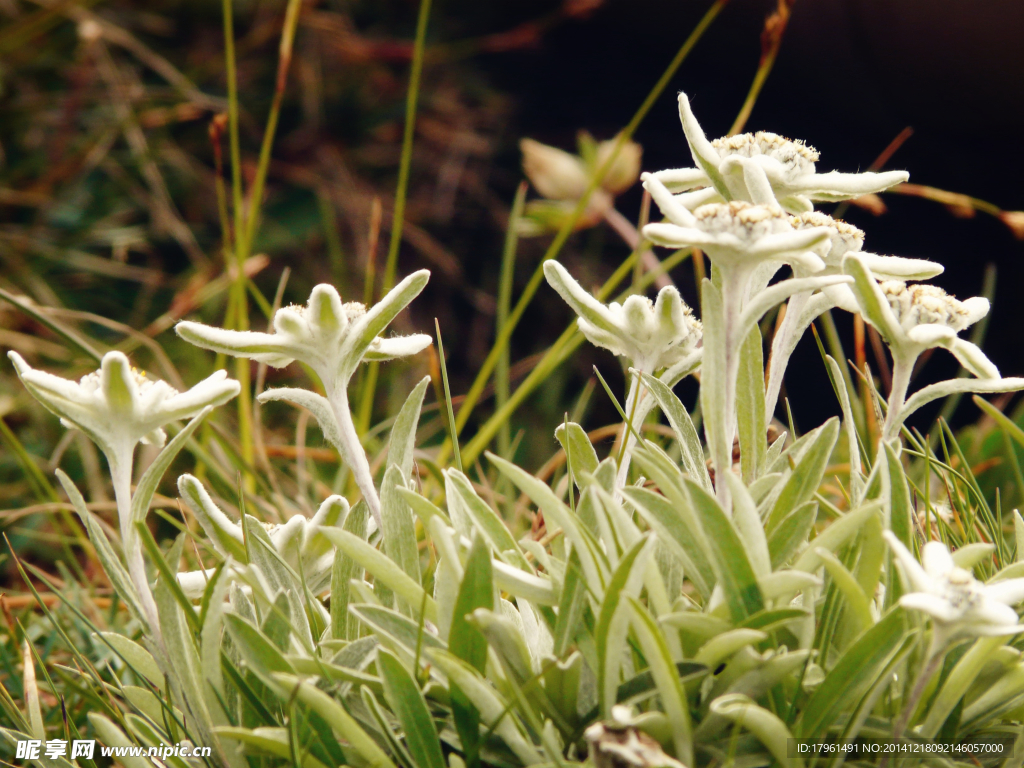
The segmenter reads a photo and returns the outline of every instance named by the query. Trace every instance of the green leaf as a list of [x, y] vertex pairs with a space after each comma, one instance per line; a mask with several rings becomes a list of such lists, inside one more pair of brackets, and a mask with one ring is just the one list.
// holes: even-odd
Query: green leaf
[[763, 473], [766, 467], [767, 446], [763, 350], [763, 343], [759, 327], [755, 323], [741, 345], [736, 398], [738, 433], [740, 452], [741, 469], [744, 482], [751, 483]]
[[397, 466], [391, 465], [386, 470], [380, 491], [383, 527], [383, 548], [388, 557], [417, 585], [421, 583], [419, 556], [413, 514], [396, 490], [403, 482], [401, 471]]
[[200, 481], [191, 475], [186, 474], [179, 477], [177, 485], [180, 495], [192, 511], [206, 533], [213, 547], [225, 557], [229, 555], [242, 563], [247, 562], [247, 557], [239, 525], [230, 520], [227, 516], [213, 501]]
[[[136, 534], [143, 547], [159, 573], [164, 587], [182, 609], [182, 615], [192, 630], [197, 632], [200, 628], [198, 617], [191, 602], [185, 595], [175, 576], [176, 566], [178, 559], [173, 555], [176, 548], [180, 556], [180, 544], [178, 543], [171, 549], [171, 558], [176, 563], [173, 569], [168, 563], [145, 523], [140, 521], [135, 524]], [[179, 538], [179, 542], [183, 541], [184, 533]]]
[[[259, 755], [263, 753], [289, 761], [293, 758], [288, 729], [277, 727], [260, 727], [252, 729], [228, 726], [217, 727], [217, 733], [221, 738], [235, 740], [253, 749], [249, 754]], [[302, 768], [328, 768], [325, 764], [316, 759], [312, 754], [304, 753], [302, 763]]]
[[694, 482], [686, 480], [690, 501], [698, 518], [711, 554], [711, 559], [719, 584], [722, 588], [731, 616], [735, 622], [741, 622], [748, 616], [761, 610], [764, 606], [758, 583], [742, 542], [735, 528], [715, 498]]
[[818, 551], [822, 549], [834, 553], [858, 534], [868, 519], [880, 512], [881, 502], [876, 501], [864, 505], [857, 509], [849, 511], [842, 517], [834, 521], [817, 536], [792, 566], [793, 570], [814, 573], [822, 564]]
[[599, 545], [590, 532], [578, 524], [570, 509], [562, 502], [546, 484], [513, 464], [489, 452], [488, 459], [498, 468], [499, 472], [510, 480], [520, 491], [524, 493], [541, 509], [551, 529], [560, 528], [579, 554], [581, 566], [586, 578], [588, 588], [595, 597], [603, 596], [606, 581], [610, 574], [606, 559]]
[[812, 498], [820, 486], [839, 433], [839, 419], [834, 417], [809, 434], [810, 440], [775, 502], [767, 521], [767, 529], [770, 534], [792, 511]]
[[494, 610], [494, 591], [489, 550], [482, 537], [474, 537], [465, 565], [463, 580], [460, 585], [453, 616], [449, 638], [449, 651], [482, 673], [487, 657], [487, 642], [483, 635], [467, 620], [467, 616], [479, 608]]
[[772, 532], [768, 539], [768, 546], [771, 558], [771, 569], [776, 569], [787, 563], [790, 559], [807, 540], [817, 516], [818, 505], [817, 501], [808, 501], [795, 509], [780, 522]]
[[323, 396], [311, 391], [299, 388], [284, 387], [269, 389], [259, 395], [259, 402], [264, 403], [272, 401], [285, 401], [306, 409], [313, 415], [325, 438], [340, 451], [344, 441], [333, 414], [332, 408], [328, 400]]
[[[622, 489], [622, 494], [657, 534], [660, 542], [668, 546], [683, 564], [685, 574], [704, 598], [709, 597], [715, 582], [715, 573], [708, 559], [707, 549], [704, 545], [702, 531], [689, 505], [673, 505], [667, 498], [648, 489], [630, 486]], [[638, 451], [637, 462], [646, 468], [647, 463]]]
[[623, 660], [629, 623], [628, 604], [623, 604], [623, 596], [638, 596], [647, 564], [646, 560], [653, 548], [653, 538], [648, 536], [638, 542], [623, 555], [607, 587], [597, 620], [595, 631], [599, 664], [598, 673], [598, 689], [602, 715], [607, 719], [611, 714], [611, 708], [616, 702], [615, 696], [619, 682], [619, 672]]
[[665, 415], [674, 433], [681, 452], [681, 457], [684, 471], [709, 492], [713, 490], [707, 468], [706, 460], [700, 438], [685, 407], [668, 386], [658, 379], [646, 373], [641, 373], [644, 382]]
[[160, 452], [138, 482], [131, 501], [131, 520], [133, 524], [145, 520], [148, 513], [150, 504], [157, 488], [168, 468], [194, 432], [205, 418], [213, 410], [212, 406], [207, 406], [188, 423]]
[[[204, 745], [213, 747], [214, 756], [218, 757], [219, 752], [213, 732], [213, 723], [203, 695], [203, 685], [200, 676], [200, 663], [195, 645], [181, 606], [172, 593], [170, 583], [166, 577], [161, 576], [157, 581], [153, 594], [160, 622], [163, 644], [166, 650], [169, 676], [177, 686], [171, 690], [178, 694], [175, 704], [185, 713], [190, 728], [195, 728], [195, 738], [203, 740]], [[137, 526], [144, 528], [141, 522]]]
[[397, 768], [387, 755], [347, 712], [343, 707], [327, 694], [319, 690], [311, 683], [302, 681], [292, 675], [272, 672], [272, 676], [279, 686], [287, 691], [289, 696], [293, 693], [298, 699], [323, 718], [334, 731], [338, 734], [373, 768]]
[[721, 291], [706, 277], [701, 288], [701, 305], [704, 324], [702, 377], [700, 391], [700, 400], [709, 450], [715, 467], [720, 471], [731, 467], [732, 441], [726, 436], [731, 434], [725, 398], [727, 368], [725, 354], [727, 345], [725, 336], [726, 320]]
[[436, 517], [443, 521], [446, 526], [452, 527], [452, 521], [444, 511], [415, 491], [408, 488], [399, 487], [397, 490], [399, 494], [406, 502], [412, 510], [420, 519], [423, 524], [424, 528], [428, 527], [430, 519]]
[[[90, 723], [94, 729], [99, 741], [107, 747], [135, 747], [136, 745], [122, 730], [104, 715], [94, 712], [88, 712], [87, 716]], [[118, 762], [126, 768], [152, 768], [152, 763], [148, 758], [129, 754], [118, 756]]]
[[738, 628], [729, 630], [709, 640], [702, 646], [694, 657], [694, 661], [714, 670], [719, 664], [744, 648], [767, 639], [769, 635], [761, 630], [746, 628]]
[[396, 466], [401, 470], [403, 478], [408, 482], [412, 479], [414, 453], [417, 428], [423, 401], [428, 386], [431, 380], [430, 376], [425, 376], [413, 389], [396, 418], [391, 430], [388, 453], [388, 466]]
[[787, 750], [788, 741], [792, 736], [784, 721], [772, 712], [763, 708], [746, 696], [738, 694], [729, 694], [717, 698], [710, 705], [711, 711], [728, 718], [755, 735], [768, 749], [779, 765], [795, 768], [803, 768], [804, 762], [800, 756], [789, 758]]
[[437, 623], [437, 604], [432, 597], [426, 594], [421, 586], [385, 555], [360, 538], [343, 529], [325, 529], [321, 532], [345, 555], [353, 560], [403, 600], [417, 614], [423, 604], [427, 620]]
[[[466, 618], [478, 608], [492, 610], [494, 606], [494, 588], [492, 580], [490, 549], [482, 536], [477, 535], [473, 539], [465, 565], [464, 574], [455, 603], [449, 635], [449, 649], [452, 654], [480, 672], [484, 673], [487, 656], [487, 639]], [[450, 681], [451, 702], [453, 719], [469, 765], [477, 765], [480, 746], [480, 713], [456, 682]]]
[[633, 615], [633, 626], [659, 693], [662, 705], [672, 728], [676, 757], [686, 765], [693, 765], [693, 740], [688, 701], [670, 653], [663, 630], [639, 601], [631, 596], [627, 596]]
[[262, 681], [272, 686], [274, 681], [270, 673], [279, 672], [294, 674], [295, 670], [272, 640], [253, 624], [246, 619], [234, 614], [226, 614], [225, 619], [225, 628], [249, 670]]
[[825, 730], [834, 723], [842, 711], [856, 703], [875, 683], [891, 657], [901, 645], [905, 636], [905, 616], [902, 609], [896, 608], [858, 638], [843, 654], [804, 706], [796, 731], [797, 738], [815, 738], [824, 736]]
[[885, 449], [889, 491], [887, 498], [889, 505], [889, 525], [893, 533], [908, 549], [912, 547], [911, 540], [913, 536], [913, 508], [907, 480], [902, 465], [891, 444], [883, 441], [882, 445]]
[[[308, 648], [313, 647], [313, 636], [302, 599], [305, 591], [298, 575], [284, 559], [275, 546], [264, 526], [251, 515], [245, 514], [243, 522], [245, 528], [250, 566], [258, 569], [269, 587], [269, 599], [281, 591], [287, 592], [290, 601], [294, 624], [293, 629], [302, 644]], [[325, 534], [330, 528], [322, 528], [320, 532]]]
[[[332, 567], [330, 609], [331, 613], [331, 638], [339, 640], [355, 640], [358, 636], [358, 621], [349, 615], [348, 607], [351, 601], [350, 581], [357, 576], [358, 564], [349, 557], [335, 556]], [[360, 540], [364, 540], [366, 536], [368, 516], [368, 508], [365, 501], [361, 501], [350, 511], [341, 528]]]
[[773, 565], [770, 554], [770, 550], [762, 522], [755, 503], [743, 482], [735, 473], [725, 473], [724, 478], [729, 486], [733, 509], [732, 520], [745, 546], [751, 565], [759, 578], [771, 573]]
[[410, 674], [394, 655], [382, 649], [377, 654], [377, 666], [384, 685], [385, 695], [404, 732], [406, 744], [417, 768], [446, 768], [435, 726], [422, 693]]
[[854, 499], [859, 501], [863, 486], [863, 478], [861, 468], [861, 455], [857, 432], [857, 426], [845, 380], [838, 364], [831, 356], [825, 355], [829, 369], [831, 382], [839, 400], [843, 416], [843, 426], [847, 434], [850, 471], [851, 492]]
[[152, 655], [143, 647], [125, 636], [115, 632], [103, 632], [98, 634], [124, 661], [132, 670], [143, 677], [159, 690], [164, 690], [165, 679]]
[[573, 422], [569, 422], [556, 427], [555, 436], [563, 448], [578, 484], [578, 479], [582, 473], [592, 474], [596, 472], [599, 462], [597, 454], [587, 434], [580, 425]]
[[383, 606], [358, 603], [350, 606], [350, 610], [358, 619], [375, 632], [380, 642], [405, 658], [411, 663], [415, 657], [417, 646], [446, 648], [445, 643], [434, 635], [421, 630], [420, 624], [407, 616]]
[[27, 637], [23, 642], [23, 650], [22, 655], [23, 667], [22, 684], [30, 732], [33, 738], [39, 740], [45, 739], [45, 730], [43, 722], [36, 676], [32, 647]]
[[457, 685], [480, 713], [481, 724], [499, 736], [520, 761], [527, 765], [532, 765], [543, 762], [542, 758], [535, 747], [522, 735], [521, 728], [508, 703], [500, 697], [498, 693], [485, 678], [472, 667], [448, 652], [438, 649], [426, 649], [426, 653], [436, 667], [448, 677], [449, 682]]
[[279, 592], [273, 600], [263, 619], [260, 630], [275, 647], [282, 652], [287, 652], [289, 645], [288, 641], [290, 636], [292, 619], [290, 602], [287, 593]]
[[144, 629], [149, 629], [133, 583], [102, 528], [88, 509], [84, 499], [71, 479], [62, 470], [57, 469], [56, 474], [83, 524], [96, 552], [97, 556], [115, 591]]
[[558, 658], [563, 658], [574, 641], [587, 604], [586, 597], [586, 589], [577, 552], [573, 547], [568, 557], [558, 609], [557, 620], [554, 632], [554, 655]]
[[992, 722], [1006, 713], [1024, 705], [1024, 664], [1018, 663], [1000, 677], [988, 688], [963, 709], [961, 716], [961, 731], [970, 732], [986, 722]]
[[926, 738], [935, 738], [943, 724], [977, 678], [985, 664], [989, 661], [994, 651], [1006, 643], [1007, 637], [982, 637], [977, 639], [951, 670], [933, 701], [924, 722], [917, 731]]
[[461, 472], [455, 469], [449, 469], [445, 472], [446, 482], [446, 493], [449, 499], [456, 497], [461, 503], [463, 511], [469, 516], [474, 530], [479, 531], [499, 558], [532, 574], [533, 569], [525, 558], [519, 546], [499, 515], [477, 494], [468, 478]]
[[853, 575], [832, 553], [819, 548], [818, 555], [826, 570], [832, 578], [833, 582], [845, 598], [850, 611], [850, 615], [856, 623], [856, 632], [864, 631], [874, 623], [870, 608], [870, 601]]

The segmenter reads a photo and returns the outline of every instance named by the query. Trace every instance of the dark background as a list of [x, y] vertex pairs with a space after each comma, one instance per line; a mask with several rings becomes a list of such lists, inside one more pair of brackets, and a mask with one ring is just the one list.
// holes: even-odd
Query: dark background
[[[941, 0], [797, 0], [775, 66], [747, 124], [747, 130], [768, 130], [806, 141], [821, 152], [819, 171], [865, 169], [907, 125], [915, 130], [885, 167], [909, 170], [912, 182], [970, 194], [1009, 210], [1024, 209], [1024, 3], [1004, 0], [978, 4]], [[523, 134], [571, 149], [576, 126], [607, 138], [623, 125], [707, 6], [702, 2], [610, 2], [585, 21], [561, 27], [546, 38], [539, 49], [491, 58], [483, 64], [497, 83], [516, 97], [518, 122]], [[885, 194], [889, 212], [879, 218], [853, 207], [844, 216], [867, 231], [865, 250], [936, 260], [947, 268], [934, 282], [962, 298], [980, 293], [985, 264], [998, 267], [997, 289], [985, 348], [1004, 375], [1024, 375], [1021, 341], [1024, 307], [1018, 295], [1024, 284], [1024, 246], [998, 219], [982, 214], [963, 220], [932, 201]], [[742, 104], [758, 64], [763, 20], [775, 7], [773, 2], [733, 0], [706, 33], [638, 132], [646, 170], [692, 165], [676, 114], [674, 92], [685, 89], [709, 139], [725, 134]], [[804, 339], [793, 361], [787, 384], [798, 424], [814, 425], [837, 408], [812, 339]], [[936, 354], [921, 374], [930, 380], [954, 374], [957, 365], [949, 356]], [[619, 200], [619, 210], [635, 217], [640, 195], [635, 191]], [[850, 317], [837, 311], [839, 328], [849, 334]], [[678, 269], [681, 285], [689, 278], [689, 264]], [[966, 405], [960, 418], [975, 417], [974, 406]], [[934, 411], [920, 414], [921, 425], [934, 416]], [[688, 298], [695, 298], [690, 277]]]

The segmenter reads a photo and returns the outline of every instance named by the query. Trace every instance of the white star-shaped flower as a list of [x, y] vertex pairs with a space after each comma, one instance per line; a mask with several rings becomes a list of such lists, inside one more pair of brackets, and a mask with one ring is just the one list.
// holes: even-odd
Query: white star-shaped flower
[[428, 269], [411, 274], [369, 310], [359, 302], [343, 303], [336, 289], [328, 284], [316, 285], [305, 306], [295, 305], [278, 310], [273, 321], [275, 333], [227, 330], [188, 321], [177, 323], [176, 332], [187, 341], [201, 347], [233, 356], [249, 358], [276, 367], [283, 367], [297, 360], [310, 366], [327, 386], [349, 379], [361, 362], [382, 361], [418, 353], [432, 342], [426, 334], [387, 338], [379, 336], [394, 318], [425, 286], [429, 277]]
[[975, 579], [971, 572], [957, 566], [947, 547], [938, 541], [927, 542], [922, 551], [922, 564], [918, 562], [893, 533], [885, 530], [884, 537], [896, 556], [911, 591], [900, 598], [900, 605], [907, 609], [922, 612], [933, 618], [940, 648], [946, 642], [968, 637], [1013, 635], [1024, 631], [1024, 625], [1018, 624], [1018, 616], [1012, 606], [1024, 601], [1024, 578], [1008, 579], [989, 584], [985, 584]]
[[164, 381], [152, 379], [132, 367], [124, 354], [116, 351], [108, 352], [102, 359], [100, 369], [83, 377], [77, 382], [32, 368], [16, 351], [7, 353], [27, 390], [68, 427], [82, 430], [102, 449], [109, 459], [122, 462], [130, 459], [132, 450], [139, 442], [162, 445], [166, 438], [163, 426], [174, 421], [192, 418], [208, 406], [218, 406], [235, 397], [240, 389], [237, 381], [227, 379], [225, 371], [218, 371], [184, 393], [179, 392]]
[[545, 262], [545, 275], [549, 283], [578, 315], [577, 323], [580, 330], [590, 342], [627, 359], [635, 369], [650, 373], [666, 368], [694, 369], [700, 358], [701, 325], [674, 287], [668, 286], [660, 290], [654, 302], [642, 295], [629, 296], [623, 303], [603, 304], [580, 286], [564, 267], [555, 260]]
[[793, 141], [769, 132], [748, 133], [709, 141], [693, 114], [686, 94], [679, 93], [679, 112], [682, 125], [696, 168], [672, 169], [657, 172], [653, 177], [673, 192], [684, 192], [676, 199], [691, 209], [707, 203], [736, 200], [764, 203], [762, 189], [767, 182], [774, 197], [784, 209], [794, 213], [812, 210], [814, 201], [834, 202], [881, 191], [910, 178], [904, 171], [853, 173], [830, 172], [816, 173], [818, 152], [800, 141]]
[[811, 250], [827, 239], [829, 233], [823, 228], [797, 228], [793, 217], [775, 205], [760, 205], [743, 202], [718, 203], [704, 205], [691, 212], [672, 198], [655, 193], [654, 198], [669, 221], [645, 225], [643, 235], [656, 244], [674, 248], [695, 247], [702, 249], [715, 264], [724, 269], [737, 270], [752, 269], [766, 262], [806, 262], [811, 272], [822, 262]]
[[349, 468], [378, 526], [382, 525], [380, 504], [369, 465], [352, 418], [346, 389], [360, 362], [382, 361], [418, 353], [431, 344], [431, 337], [423, 334], [386, 338], [380, 336], [391, 322], [424, 288], [430, 276], [429, 270], [421, 270], [406, 277], [369, 310], [359, 302], [344, 303], [334, 286], [322, 284], [314, 288], [305, 307], [293, 306], [281, 309], [274, 316], [274, 334], [226, 330], [192, 322], [181, 322], [176, 327], [177, 333], [187, 341], [201, 347], [233, 356], [253, 359], [275, 367], [284, 367], [296, 359], [310, 366], [321, 380], [328, 397], [299, 388], [278, 388], [262, 393], [258, 401], [286, 400], [308, 409], [317, 420], [324, 434], [336, 447]]
[[[960, 392], [1006, 392], [1024, 389], [1024, 378], [1002, 378], [998, 369], [977, 345], [958, 337], [958, 333], [987, 315], [990, 302], [981, 296], [959, 301], [933, 285], [911, 285], [899, 280], [878, 282], [860, 253], [848, 253], [843, 260], [844, 272], [854, 278], [852, 289], [862, 316], [878, 330], [888, 345], [893, 357], [893, 374], [883, 434], [884, 440], [894, 440], [906, 419], [920, 407], [941, 397]], [[936, 347], [946, 348], [956, 357], [963, 367], [977, 378], [959, 378], [926, 386], [907, 399], [906, 395], [912, 371], [919, 357], [927, 350]]]
[[[335, 549], [320, 531], [324, 526], [335, 526], [348, 515], [349, 504], [342, 496], [332, 495], [325, 500], [311, 519], [298, 513], [282, 524], [262, 523], [279, 555], [297, 574], [302, 574], [311, 592], [315, 594], [325, 588], [330, 578]], [[231, 557], [240, 562], [245, 562], [244, 540], [241, 526], [229, 518], [213, 501], [199, 480], [187, 473], [178, 479], [179, 491], [203, 528], [213, 548], [226, 559]], [[178, 579], [187, 597], [201, 598], [213, 570], [183, 572], [178, 574]]]
[[957, 336], [959, 332], [985, 317], [989, 311], [989, 301], [981, 296], [960, 301], [935, 286], [923, 284], [909, 285], [901, 280], [889, 280], [879, 283], [862, 255], [850, 253], [843, 259], [844, 270], [856, 280], [851, 287], [857, 299], [858, 307], [868, 322], [873, 324], [896, 354], [915, 358], [930, 348], [943, 347], [951, 351], [965, 368], [979, 378], [999, 379], [999, 370], [976, 345]]
[[[863, 252], [864, 234], [859, 228], [825, 214], [811, 211], [795, 216], [794, 225], [797, 229], [826, 229], [829, 236], [800, 260], [792, 262], [794, 273], [797, 277], [843, 275], [843, 258], [849, 253], [856, 253], [875, 275], [889, 279], [926, 279], [941, 273], [944, 269], [941, 265], [925, 260], [887, 256]], [[785, 370], [799, 340], [812, 322], [824, 312], [836, 306], [850, 312], [860, 312], [855, 295], [847, 284], [839, 284], [822, 288], [819, 292], [806, 291], [795, 295], [790, 299], [783, 322], [773, 339], [771, 361], [766, 392], [766, 414], [769, 422], [773, 416]]]

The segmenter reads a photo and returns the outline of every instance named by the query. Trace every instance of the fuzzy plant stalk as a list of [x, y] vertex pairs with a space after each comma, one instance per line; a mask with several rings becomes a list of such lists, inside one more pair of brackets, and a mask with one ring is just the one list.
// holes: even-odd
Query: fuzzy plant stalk
[[322, 284], [314, 288], [305, 306], [294, 305], [280, 309], [273, 318], [274, 333], [232, 331], [187, 321], [176, 325], [177, 334], [191, 343], [217, 352], [258, 361], [274, 367], [284, 367], [297, 360], [309, 366], [319, 378], [327, 397], [301, 388], [280, 388], [268, 390], [259, 396], [260, 402], [283, 400], [308, 409], [317, 420], [326, 438], [335, 445], [349, 469], [378, 526], [382, 528], [381, 505], [368, 460], [358, 434], [348, 398], [349, 384], [360, 363], [389, 360], [418, 353], [432, 342], [425, 333], [393, 338], [381, 336], [391, 322], [422, 290], [429, 280], [429, 271], [422, 270], [408, 276], [370, 308], [358, 302], [343, 303], [338, 292], [332, 285]]
[[[844, 275], [785, 280], [767, 289], [765, 277], [781, 265], [804, 259], [805, 252], [827, 239], [827, 230], [820, 227], [797, 229], [790, 215], [774, 204], [757, 205], [743, 202], [705, 204], [692, 213], [680, 203], [655, 179], [647, 174], [644, 182], [669, 222], [646, 225], [644, 235], [655, 243], [670, 247], [696, 247], [706, 252], [714, 267], [713, 279], [705, 279], [700, 291], [705, 350], [702, 368], [701, 402], [712, 462], [717, 478], [732, 469], [732, 449], [737, 427], [736, 402], [741, 347], [765, 311], [795, 293], [848, 282]], [[715, 490], [724, 507], [728, 508], [729, 490], [726, 482], [717, 482]]]
[[81, 430], [95, 442], [107, 459], [115, 497], [123, 549], [129, 575], [150, 633], [159, 650], [163, 651], [158, 613], [146, 573], [141, 541], [135, 524], [143, 521], [149, 501], [140, 511], [132, 492], [135, 447], [140, 443], [162, 446], [166, 440], [164, 426], [172, 422], [205, 415], [210, 407], [223, 404], [239, 393], [239, 382], [227, 379], [224, 371], [219, 371], [182, 394], [163, 381], [154, 380], [132, 367], [123, 352], [108, 352], [102, 359], [100, 369], [75, 382], [32, 368], [14, 351], [9, 356], [28, 391], [68, 427]]

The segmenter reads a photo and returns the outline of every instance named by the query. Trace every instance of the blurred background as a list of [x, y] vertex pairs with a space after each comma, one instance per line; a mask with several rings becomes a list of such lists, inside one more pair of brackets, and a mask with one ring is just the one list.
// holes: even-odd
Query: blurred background
[[[50, 315], [108, 346], [130, 341], [139, 364], [166, 378], [169, 365], [190, 385], [209, 370], [213, 357], [178, 342], [170, 329], [180, 316], [223, 323], [232, 276], [225, 256], [217, 193], [218, 165], [230, 196], [230, 151], [221, 116], [228, 108], [221, 4], [184, 0], [0, 0], [0, 289], [50, 308]], [[844, 217], [867, 231], [866, 250], [937, 260], [948, 268], [935, 282], [961, 297], [979, 294], [988, 264], [996, 269], [993, 313], [984, 347], [1005, 375], [1024, 375], [1021, 335], [1024, 317], [1024, 195], [1024, 7], [1016, 0], [796, 0], [783, 32], [779, 53], [747, 122], [747, 130], [768, 130], [805, 141], [821, 152], [820, 170], [863, 171], [883, 155], [885, 168], [909, 169], [912, 183], [955, 195], [912, 187], [845, 210]], [[431, 268], [432, 282], [395, 328], [428, 331], [437, 317], [444, 339], [453, 396], [466, 392], [492, 345], [501, 254], [511, 204], [523, 176], [518, 142], [526, 136], [573, 152], [580, 129], [606, 140], [624, 127], [710, 4], [704, 0], [491, 0], [436, 0], [430, 14], [398, 271]], [[379, 295], [393, 212], [418, 4], [404, 0], [302, 2], [260, 224], [245, 271], [252, 277], [251, 327], [266, 328], [260, 301], [272, 301], [286, 267], [291, 270], [282, 301], [303, 302], [314, 283], [333, 282], [347, 300]], [[636, 132], [646, 171], [692, 164], [677, 118], [675, 92], [684, 89], [710, 138], [728, 132], [759, 68], [766, 19], [781, 9], [776, 0], [731, 0], [675, 74]], [[240, 106], [242, 176], [252, 181], [275, 84], [284, 2], [236, 0], [233, 7]], [[30, 401], [5, 362], [0, 368], [0, 412], [13, 437], [0, 448], [0, 509], [15, 510], [34, 500], [17, 445], [49, 476], [74, 439]], [[598, 366], [619, 392], [622, 368], [609, 354], [584, 346], [517, 410], [510, 428], [525, 435], [515, 459], [532, 471], [555, 450], [553, 431]], [[0, 346], [17, 349], [39, 367], [76, 377], [95, 367], [36, 319], [0, 301]], [[544, 285], [511, 339], [512, 388], [571, 320], [570, 310]], [[787, 385], [796, 426], [810, 428], [839, 409], [813, 341], [807, 338], [793, 360]], [[601, 284], [630, 251], [605, 224], [573, 233], [559, 257], [587, 287]], [[426, 357], [383, 369], [371, 424], [394, 412], [415, 380], [432, 370]], [[512, 298], [516, 299], [552, 238], [542, 235], [519, 242]], [[582, 420], [589, 430], [619, 419], [599, 387]], [[671, 274], [686, 298], [696, 305], [694, 268], [687, 259]], [[617, 198], [616, 209], [635, 223], [642, 203], [638, 184]], [[922, 380], [953, 376], [956, 362], [937, 354], [921, 373]], [[66, 459], [87, 479], [94, 458], [84, 447]], [[974, 422], [980, 414], [967, 399], [953, 417], [956, 424]], [[468, 437], [493, 408], [485, 399], [464, 431]], [[292, 413], [280, 417], [278, 443], [291, 443]], [[836, 314], [840, 335], [851, 349], [852, 321]], [[45, 532], [36, 529], [24, 544], [46, 547]], [[934, 420], [938, 407], [918, 414], [922, 429]], [[297, 374], [271, 372], [269, 384]], [[696, 391], [679, 390], [691, 406]]]

